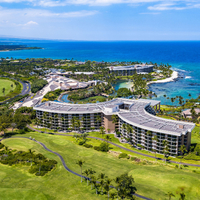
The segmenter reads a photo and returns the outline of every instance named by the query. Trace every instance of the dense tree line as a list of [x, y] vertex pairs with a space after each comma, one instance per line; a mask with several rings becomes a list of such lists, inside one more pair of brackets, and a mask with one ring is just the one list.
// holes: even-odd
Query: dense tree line
[[58, 90], [48, 92], [44, 97], [47, 101], [48, 100], [52, 101], [56, 100], [63, 91], [60, 89], [56, 89]]
[[56, 167], [57, 161], [55, 160], [51, 160], [47, 159], [44, 155], [40, 154], [35, 154], [30, 148], [28, 152], [22, 151], [11, 150], [6, 146], [4, 146], [1, 142], [0, 144], [0, 163], [7, 165], [11, 165], [9, 166], [20, 164], [25, 165], [29, 165], [30, 167], [29, 172], [38, 176], [43, 176], [50, 171]]
[[49, 83], [45, 80], [41, 79], [38, 79], [34, 81], [31, 85], [31, 92], [35, 93], [42, 89], [46, 84], [47, 84]]
[[121, 88], [117, 90], [117, 97], [128, 97], [132, 95], [133, 93], [129, 90], [131, 89], [125, 88]]
[[78, 92], [76, 91], [72, 92], [68, 95], [68, 99], [71, 100], [75, 101], [80, 100], [94, 96], [102, 95], [100, 94], [103, 93], [110, 94], [114, 92], [114, 90], [111, 84], [100, 83], [93, 87], [93, 89], [89, 90], [78, 90]]
[[4, 108], [0, 113], [0, 131], [2, 131], [5, 136], [8, 128], [12, 128], [12, 131], [15, 127], [16, 128], [22, 131], [20, 133], [26, 132], [24, 131], [28, 128], [26, 128], [26, 125], [31, 123], [31, 120], [35, 118], [35, 112], [32, 108], [22, 107], [20, 108], [14, 112], [14, 111], [10, 109], [11, 110]]

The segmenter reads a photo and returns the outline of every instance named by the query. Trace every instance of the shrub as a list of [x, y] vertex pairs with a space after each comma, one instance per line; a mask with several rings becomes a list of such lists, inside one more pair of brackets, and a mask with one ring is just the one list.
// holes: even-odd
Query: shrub
[[109, 146], [106, 142], [102, 142], [99, 147], [100, 149], [100, 151], [104, 152], [108, 152], [109, 150]]
[[116, 133], [117, 137], [120, 137], [121, 134], [118, 130]]
[[84, 144], [84, 147], [88, 148], [92, 148], [94, 146], [89, 144]]
[[95, 150], [100, 151], [100, 150], [99, 146], [94, 146], [94, 148]]
[[0, 143], [0, 148], [1, 150], [4, 146], [4, 144]]
[[121, 154], [117, 157], [120, 158], [129, 158], [129, 156], [125, 153], [119, 153]]
[[25, 134], [26, 133], [24, 129], [20, 129], [19, 132], [19, 134]]
[[80, 140], [78, 144], [81, 145], [85, 144], [85, 142], [86, 141], [82, 140], [81, 141]]
[[131, 157], [131, 161], [133, 161], [137, 160], [137, 157]]

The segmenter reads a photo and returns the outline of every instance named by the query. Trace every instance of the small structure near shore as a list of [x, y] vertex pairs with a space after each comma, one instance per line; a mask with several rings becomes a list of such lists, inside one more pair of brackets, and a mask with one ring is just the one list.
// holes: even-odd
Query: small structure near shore
[[[191, 109], [188, 109], [182, 112], [182, 116], [185, 118], [192, 118], [192, 114]], [[195, 109], [194, 110], [197, 115], [200, 113], [200, 108], [197, 108]]]

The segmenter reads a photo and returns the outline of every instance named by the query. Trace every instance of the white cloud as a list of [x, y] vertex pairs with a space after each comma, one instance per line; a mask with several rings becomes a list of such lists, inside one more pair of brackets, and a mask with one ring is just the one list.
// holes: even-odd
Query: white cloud
[[[57, 1], [49, 0], [35, 0], [34, 4], [37, 5], [45, 7], [51, 7], [71, 5], [80, 5], [99, 6], [107, 6], [115, 4], [135, 4], [154, 3], [160, 3], [160, 4], [152, 6], [149, 6], [149, 9], [160, 10], [165, 10], [169, 9], [178, 10], [190, 8], [199, 8], [199, 0], [55, 0]], [[189, 3], [192, 5], [187, 5]], [[183, 4], [182, 5], [182, 6], [179, 5]], [[13, 0], [9, 0], [11, 1]]]
[[114, 4], [121, 4], [144, 3], [158, 2], [162, 2], [164, 0], [62, 0], [64, 1], [60, 0], [55, 1], [49, 0], [40, 0], [39, 2], [35, 2], [35, 5], [38, 5], [46, 7], [64, 6], [71, 4], [74, 5], [81, 5], [98, 6], [108, 6]]
[[28, 2], [32, 2], [36, 0], [0, 0], [0, 3], [15, 3]]
[[148, 9], [151, 10], [157, 10], [161, 11], [166, 10], [183, 10], [187, 8], [185, 7], [180, 7], [176, 5], [178, 4], [170, 3], [165, 3], [161, 4], [158, 4], [153, 6], [149, 6]]
[[33, 21], [30, 21], [25, 24], [24, 25], [24, 26], [37, 25], [38, 25], [38, 23]]
[[187, 9], [200, 8], [200, 4], [196, 2], [199, 2], [195, 0], [188, 0], [182, 1], [176, 0], [172, 0], [170, 1], [164, 2], [160, 4], [157, 4], [153, 6], [149, 6], [148, 9], [151, 10], [157, 10], [161, 11], [168, 10], [183, 10]]
[[38, 23], [34, 21], [29, 21], [29, 22], [22, 24], [18, 24], [14, 23], [10, 25], [17, 26], [24, 28], [31, 28], [33, 26], [38, 25]]
[[40, 24], [40, 25], [48, 23], [51, 21], [55, 21], [60, 22], [62, 18], [63, 19], [76, 18], [80, 18], [94, 15], [98, 13], [97, 11], [86, 11], [86, 10], [71, 12], [64, 12], [60, 13], [56, 12], [52, 12], [44, 9], [7, 9], [0, 7], [0, 27], [20, 27], [24, 29], [29, 29], [36, 26]]
[[[5, 9], [1, 7], [0, 8], [0, 18], [5, 19], [12, 17], [12, 16], [16, 18], [16, 19], [20, 17], [26, 17], [24, 18], [33, 17], [46, 17], [67, 18], [80, 17], [84, 17], [94, 15], [98, 13], [98, 12], [94, 10], [95, 11], [86, 11], [86, 10], [71, 12], [64, 12], [60, 13], [52, 12], [47, 10], [41, 9]], [[37, 23], [31, 20], [27, 23], [33, 24]]]

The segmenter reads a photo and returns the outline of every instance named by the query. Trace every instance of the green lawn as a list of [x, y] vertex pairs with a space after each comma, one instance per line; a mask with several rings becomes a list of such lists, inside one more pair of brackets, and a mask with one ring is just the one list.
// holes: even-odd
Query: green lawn
[[106, 97], [100, 96], [93, 96], [95, 97], [91, 97], [78, 101], [78, 103], [90, 103], [88, 102], [92, 103], [96, 103], [97, 101], [101, 102], [102, 101], [106, 101]]
[[[171, 200], [180, 199], [178, 194], [183, 190], [186, 195], [186, 199], [195, 200], [200, 200], [200, 169], [195, 169], [198, 173], [191, 172], [193, 168], [175, 169], [174, 165], [155, 162], [155, 163], [152, 162], [148, 164], [140, 164], [124, 159], [120, 159], [108, 153], [104, 153], [83, 147], [76, 144], [75, 138], [62, 136], [50, 135], [35, 132], [31, 132], [21, 136], [32, 136], [37, 140], [42, 142], [50, 149], [57, 152], [62, 155], [68, 167], [76, 172], [80, 172], [80, 168], [76, 163], [77, 160], [81, 158], [85, 160], [83, 170], [90, 168], [94, 169], [98, 174], [102, 172], [107, 174], [110, 178], [114, 178], [122, 173], [127, 172], [134, 177], [139, 194], [155, 199], [168, 199], [166, 195], [167, 192], [173, 192], [177, 197]], [[96, 196], [95, 191], [90, 189], [85, 182], [81, 184], [80, 182], [80, 178], [71, 174], [65, 170], [57, 156], [44, 150], [40, 145], [32, 141], [25, 139], [7, 139], [2, 142], [10, 148], [21, 150], [28, 150], [29, 148], [43, 154], [50, 159], [54, 159], [58, 161], [58, 165], [56, 169], [43, 177], [37, 177], [28, 173], [27, 167], [12, 166], [0, 165], [0, 181], [2, 182], [0, 192], [0, 199], [71, 199], [81, 199], [105, 199], [107, 196]], [[93, 139], [89, 139], [88, 143], [95, 145], [99, 145], [100, 141]], [[113, 146], [113, 151], [123, 151]]]
[[[16, 86], [13, 81], [5, 79], [0, 79], [0, 96], [4, 96], [4, 94], [2, 90], [3, 90], [4, 87], [5, 89], [5, 95], [9, 94], [11, 90], [15, 91], [14, 90]], [[13, 88], [10, 86], [13, 85]]]
[[[118, 138], [114, 137], [114, 134], [110, 134], [111, 140], [114, 143], [126, 148], [133, 150], [137, 152], [146, 154], [147, 155], [155, 156], [155, 153], [150, 152], [146, 150], [139, 150], [135, 148], [131, 145], [127, 143], [121, 143]], [[200, 132], [200, 128], [199, 127], [195, 127], [192, 132], [192, 135], [191, 144], [196, 143], [200, 143], [200, 135], [196, 133], [198, 132], [199, 133]], [[36, 128], [33, 124], [30, 126], [38, 130], [46, 132], [50, 132], [54, 133], [65, 134], [73, 135], [75, 133], [71, 132], [67, 133], [55, 132], [53, 130], [42, 128]], [[183, 157], [182, 162], [193, 164], [197, 164], [200, 165], [200, 161], [190, 160], [184, 160], [184, 158]], [[102, 138], [102, 135], [99, 134], [99, 132], [88, 132], [89, 136], [91, 136], [95, 137]], [[150, 160], [154, 160], [154, 159], [146, 157], [147, 156], [141, 156], [137, 154], [132, 154], [135, 156], [139, 156], [137, 157], [144, 158]], [[180, 160], [180, 159], [173, 157], [169, 157], [169, 159], [174, 161], [179, 162]], [[156, 157], [163, 158], [163, 155], [159, 154], [156, 154]], [[118, 149], [117, 147], [118, 151], [123, 151], [119, 148]], [[124, 152], [128, 153], [127, 152], [127, 151], [124, 151]], [[198, 129], [199, 131], [199, 132], [197, 131]], [[114, 148], [116, 148], [115, 146]], [[162, 162], [161, 160], [160, 162]]]
[[192, 136], [191, 141], [192, 145], [194, 143], [200, 144], [200, 127], [196, 126], [195, 127], [192, 132]]

